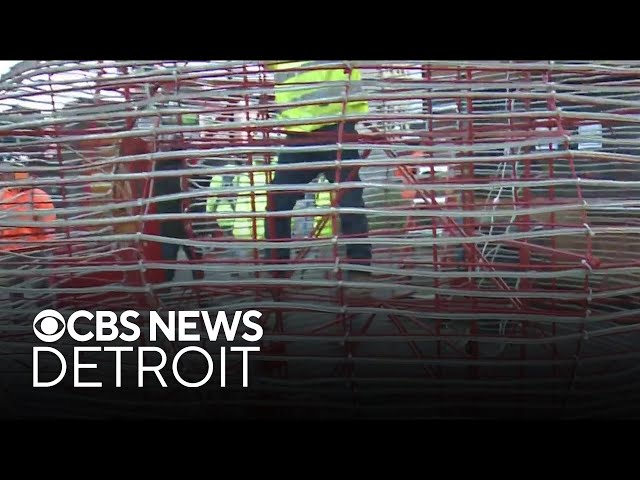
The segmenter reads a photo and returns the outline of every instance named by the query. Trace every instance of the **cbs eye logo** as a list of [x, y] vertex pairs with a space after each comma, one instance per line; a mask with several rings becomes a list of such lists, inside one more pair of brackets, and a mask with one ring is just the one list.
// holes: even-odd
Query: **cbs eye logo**
[[57, 341], [62, 337], [66, 329], [65, 319], [60, 313], [55, 310], [44, 310], [37, 315], [34, 319], [33, 326], [34, 333], [41, 341], [49, 343]]

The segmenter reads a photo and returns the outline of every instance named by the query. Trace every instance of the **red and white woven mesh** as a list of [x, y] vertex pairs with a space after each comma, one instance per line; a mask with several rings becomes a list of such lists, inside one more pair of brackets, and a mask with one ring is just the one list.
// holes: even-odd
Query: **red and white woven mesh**
[[[259, 357], [279, 366], [271, 381], [285, 391], [290, 382], [305, 381], [309, 388], [340, 384], [358, 401], [358, 392], [378, 392], [377, 399], [402, 396], [402, 388], [433, 390], [452, 384], [491, 399], [491, 406], [513, 405], [519, 394], [553, 391], [560, 407], [592, 408], [593, 394], [635, 382], [640, 304], [640, 156], [640, 62], [464, 62], [442, 61], [388, 62], [336, 62], [336, 68], [360, 68], [363, 77], [360, 97], [369, 101], [369, 113], [358, 118], [358, 144], [344, 142], [360, 150], [360, 169], [373, 251], [372, 280], [355, 286], [341, 279], [345, 244], [357, 242], [332, 229], [334, 234], [292, 239], [291, 278], [273, 279], [262, 252], [270, 245], [261, 235], [259, 219], [268, 217], [265, 211], [211, 214], [204, 209], [208, 198], [241, 193], [252, 196], [271, 187], [233, 185], [210, 189], [211, 175], [239, 176], [294, 167], [275, 162], [280, 151], [300, 149], [284, 144], [283, 121], [274, 116], [273, 77], [258, 61], [169, 62], [99, 61], [73, 62], [22, 62], [0, 79], [0, 154], [15, 152], [28, 156], [29, 181], [50, 194], [55, 204], [54, 238], [25, 250], [0, 249], [2, 310], [18, 316], [37, 311], [44, 300], [57, 309], [179, 309], [189, 302], [214, 308], [254, 308], [264, 312], [265, 340]], [[192, 279], [190, 262], [182, 253], [175, 265], [161, 259], [159, 224], [172, 218], [184, 222], [189, 238], [164, 240], [192, 247], [203, 255], [195, 261], [205, 277]], [[182, 214], [157, 214], [153, 184], [162, 175], [182, 175]], [[237, 239], [221, 231], [218, 221], [235, 216], [250, 217], [251, 235]], [[10, 324], [10, 314], [3, 317], [6, 352], [17, 346], [21, 323]], [[335, 205], [302, 212], [333, 224], [341, 209]], [[152, 163], [184, 158], [182, 171], [153, 172]], [[36, 225], [4, 214], [0, 228]], [[170, 266], [179, 272], [170, 284], [165, 283], [163, 271]], [[316, 191], [319, 184], [298, 185], [297, 190]], [[359, 407], [375, 409], [380, 405], [367, 399]], [[173, 148], [161, 150], [159, 139], [173, 143]], [[45, 290], [33, 285], [44, 278], [49, 284]], [[196, 124], [183, 121], [187, 113], [196, 116]], [[326, 185], [337, 190], [352, 184]]]

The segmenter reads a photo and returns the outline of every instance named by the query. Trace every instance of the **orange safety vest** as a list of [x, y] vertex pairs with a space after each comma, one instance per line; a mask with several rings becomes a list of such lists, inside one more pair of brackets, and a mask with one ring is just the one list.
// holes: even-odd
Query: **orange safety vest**
[[[416, 198], [418, 190], [402, 190], [401, 197], [408, 200], [412, 200]], [[404, 176], [402, 167], [396, 167], [394, 174], [401, 179], [404, 184], [412, 184]], [[409, 174], [414, 175], [417, 173], [417, 167], [413, 166], [405, 167]], [[411, 155], [411, 157], [419, 157], [422, 155], [421, 152], [416, 152]]]
[[[54, 206], [50, 196], [41, 189], [27, 189], [5, 188], [0, 191], [0, 238], [1, 242], [0, 251], [13, 251], [30, 247], [21, 242], [43, 242], [51, 240], [53, 236], [52, 228], [40, 227], [11, 227], [3, 226], [2, 215], [11, 212], [24, 212], [24, 215], [12, 216], [11, 219], [26, 221], [34, 220], [45, 223], [53, 221], [57, 218], [53, 212]], [[33, 214], [39, 210], [51, 210], [50, 214], [41, 216]], [[12, 239], [15, 243], [9, 243]]]

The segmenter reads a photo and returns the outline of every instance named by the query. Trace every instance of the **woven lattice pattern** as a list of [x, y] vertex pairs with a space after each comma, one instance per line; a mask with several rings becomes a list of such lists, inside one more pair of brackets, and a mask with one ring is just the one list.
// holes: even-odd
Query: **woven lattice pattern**
[[[86, 62], [24, 62], [0, 79], [0, 155], [19, 155], [28, 179], [3, 178], [2, 187], [37, 187], [52, 197], [55, 219], [45, 223], [52, 233], [44, 240], [0, 238], [1, 297], [6, 353], [19, 348], [21, 331], [31, 329], [30, 319], [44, 304], [60, 309], [97, 308], [177, 309], [195, 305], [204, 308], [256, 308], [265, 312], [265, 343], [257, 361], [276, 361], [278, 374], [265, 374], [261, 386], [285, 391], [304, 379], [310, 392], [330, 385], [365, 409], [402, 396], [400, 385], [410, 390], [403, 404], [425, 407], [415, 394], [448, 385], [492, 398], [490, 405], [512, 405], [516, 394], [554, 392], [558, 408], [572, 406], [588, 409], [604, 393], [634, 382], [640, 300], [640, 156], [640, 62], [332, 62], [320, 68], [360, 69], [363, 79], [356, 85], [346, 81], [338, 95], [313, 100], [318, 103], [368, 100], [369, 113], [318, 119], [327, 122], [357, 121], [357, 133], [331, 144], [291, 145], [282, 129], [293, 123], [275, 116], [273, 74], [260, 62]], [[283, 188], [268, 184], [275, 172], [299, 167], [277, 163], [282, 153], [358, 149], [360, 159], [315, 163], [314, 168], [360, 166], [361, 181], [317, 182], [286, 187], [305, 192], [332, 192], [329, 204], [296, 206], [291, 263], [277, 266], [265, 259], [265, 249], [282, 245], [264, 238], [264, 224], [279, 214], [258, 208], [268, 192]], [[367, 282], [354, 283], [344, 276], [346, 246], [363, 241], [341, 234], [340, 213], [366, 213], [373, 264], [356, 268], [373, 274]], [[1, 229], [43, 228], [43, 219], [5, 209], [0, 214]], [[339, 207], [341, 190], [364, 187], [365, 208], [356, 210]], [[163, 258], [161, 242], [189, 248], [191, 260], [181, 250], [176, 263]], [[184, 236], [164, 237], [162, 224], [173, 221], [184, 226]], [[181, 187], [179, 192], [158, 194], [156, 186], [174, 177]], [[159, 201], [179, 203], [179, 212], [158, 211]], [[232, 208], [207, 211], [207, 203], [226, 200]], [[315, 225], [304, 233], [298, 230], [305, 218]], [[213, 176], [227, 177], [228, 182], [213, 186]], [[281, 279], [270, 274], [277, 269], [290, 272]], [[165, 280], [169, 269], [176, 270], [175, 279]], [[304, 405], [304, 391], [293, 401]], [[239, 217], [245, 227], [232, 228]]]

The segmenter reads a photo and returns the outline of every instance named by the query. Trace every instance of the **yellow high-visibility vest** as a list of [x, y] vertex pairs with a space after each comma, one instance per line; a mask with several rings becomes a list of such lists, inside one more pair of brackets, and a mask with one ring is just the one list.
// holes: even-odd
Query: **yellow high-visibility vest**
[[[309, 101], [315, 103], [300, 106], [282, 107], [278, 113], [281, 120], [290, 120], [315, 119], [319, 117], [339, 115], [343, 113], [343, 100], [335, 101], [331, 103], [323, 102], [323, 99], [356, 95], [362, 93], [362, 76], [359, 69], [352, 69], [350, 74], [345, 72], [344, 67], [332, 67], [324, 69], [315, 69], [304, 71], [288, 71], [287, 69], [306, 67], [311, 67], [333, 62], [321, 61], [304, 61], [272, 64], [268, 64], [267, 68], [274, 71], [275, 81], [275, 98], [276, 106], [293, 102]], [[368, 101], [348, 101], [344, 110], [345, 115], [368, 113]], [[310, 132], [328, 124], [309, 124], [283, 127], [289, 132]]]
[[[241, 212], [251, 212], [262, 213], [266, 212], [267, 204], [267, 191], [260, 188], [266, 186], [267, 180], [265, 172], [253, 172], [253, 195], [249, 192], [239, 194], [237, 198], [236, 207], [236, 213]], [[239, 217], [235, 219], [233, 230], [234, 237], [240, 239], [252, 239], [263, 240], [265, 231], [265, 218], [261, 216], [256, 218], [248, 217]], [[248, 173], [239, 175], [238, 187], [252, 187], [251, 177]], [[254, 233], [254, 219], [255, 221], [255, 236]]]
[[[243, 192], [231, 197], [216, 195], [215, 190], [222, 188], [225, 183], [224, 175], [213, 175], [209, 186], [213, 191], [206, 203], [206, 213], [234, 213], [248, 212], [265, 213], [267, 208], [267, 193], [265, 188], [267, 184], [267, 176], [265, 172], [253, 172], [253, 189], [247, 192]], [[254, 218], [239, 216], [235, 218], [221, 218], [217, 220], [219, 227], [232, 229], [234, 237], [240, 239], [264, 239], [265, 227], [265, 217], [259, 216], [255, 217], [256, 228], [255, 237], [253, 227]], [[234, 176], [231, 184], [235, 187], [252, 187], [251, 178], [248, 172]], [[331, 197], [330, 192], [318, 192], [315, 199], [317, 207], [327, 207], [331, 205]], [[320, 232], [319, 237], [333, 237], [333, 229], [330, 217]], [[316, 226], [321, 222], [323, 217], [319, 215], [314, 218]], [[253, 192], [253, 206], [251, 192]]]
[[[252, 194], [250, 190], [228, 197], [214, 194], [215, 192], [207, 199], [206, 206], [207, 213], [231, 213], [252, 212]], [[218, 218], [217, 222], [220, 227], [232, 229], [234, 237], [241, 239], [264, 239], [264, 218], [256, 217], [256, 235], [253, 234], [253, 217], [242, 217], [228, 218]], [[266, 190], [253, 190], [256, 212], [266, 212]], [[249, 173], [233, 176], [231, 187], [247, 187], [251, 186]], [[224, 187], [225, 181], [224, 175], [213, 175], [209, 187], [214, 190]], [[254, 187], [264, 187], [266, 183], [266, 174], [262, 172], [253, 172]]]
[[[235, 197], [229, 197], [217, 195], [214, 193], [207, 198], [206, 205], [206, 212], [211, 214], [216, 213], [233, 213], [235, 210]], [[215, 175], [211, 177], [209, 188], [215, 191], [221, 189], [225, 183], [225, 179], [223, 175]], [[218, 218], [217, 221], [218, 225], [222, 228], [229, 229], [233, 227], [234, 223], [234, 218], [225, 217], [227, 218]], [[232, 177], [232, 186], [237, 183]]]
[[182, 124], [185, 125], [199, 125], [199, 115], [197, 114], [185, 113], [187, 114], [182, 114]]
[[[330, 192], [318, 192], [315, 199], [317, 207], [326, 208], [331, 206], [331, 196]], [[320, 232], [319, 237], [321, 238], [332, 237], [333, 235], [332, 219], [329, 217]], [[322, 222], [324, 216], [317, 216], [315, 219], [315, 223], [316, 227]], [[321, 183], [329, 182], [323, 177]]]

